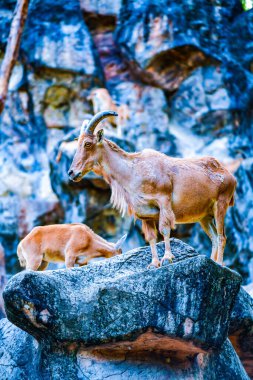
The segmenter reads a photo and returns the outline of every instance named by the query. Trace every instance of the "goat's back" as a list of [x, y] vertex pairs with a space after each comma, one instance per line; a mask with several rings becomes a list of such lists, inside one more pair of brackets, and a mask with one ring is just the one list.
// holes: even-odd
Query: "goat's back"
[[39, 246], [41, 251], [45, 251], [49, 248], [53, 248], [57, 250], [64, 249], [70, 240], [76, 241], [77, 245], [81, 241], [86, 240], [91, 237], [93, 231], [85, 225], [80, 223], [75, 223], [71, 224], [59, 224], [44, 226], [38, 226], [33, 229], [22, 241], [22, 245], [26, 250], [26, 246], [29, 245], [29, 248], [36, 250]]

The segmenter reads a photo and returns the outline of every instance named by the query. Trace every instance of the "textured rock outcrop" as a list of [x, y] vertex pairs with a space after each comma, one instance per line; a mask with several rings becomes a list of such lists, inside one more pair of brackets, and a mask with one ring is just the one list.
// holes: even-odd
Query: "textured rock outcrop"
[[[41, 272], [23, 272], [15, 276], [8, 282], [4, 294], [6, 312], [10, 321], [38, 339], [40, 355], [34, 351], [35, 358], [39, 361], [38, 376], [42, 378], [49, 376], [66, 376], [70, 379], [102, 379], [109, 376], [127, 379], [133, 377], [148, 379], [154, 376], [160, 379], [170, 378], [177, 379], [202, 376], [206, 378], [211, 375], [215, 378], [226, 379], [228, 374], [238, 379], [248, 379], [240, 361], [227, 338], [231, 314], [241, 281], [240, 276], [231, 270], [219, 266], [204, 256], [198, 254], [189, 246], [173, 238], [171, 247], [176, 261], [157, 270], [146, 270], [151, 257], [149, 248], [141, 248], [102, 262], [94, 263], [82, 268]], [[162, 256], [164, 249], [163, 244], [158, 244], [159, 255]], [[12, 348], [8, 345], [3, 357], [12, 352]], [[12, 329], [10, 324], [2, 322], [4, 328]], [[22, 339], [28, 339], [26, 335], [22, 335]], [[5, 370], [0, 366], [0, 373]], [[37, 349], [32, 344], [31, 349]]]
[[249, 380], [229, 340], [224, 343], [221, 350], [208, 354], [195, 354], [195, 358], [190, 358], [187, 352], [188, 359], [181, 357], [177, 358], [174, 352], [166, 350], [154, 351], [150, 350], [150, 340], [147, 335], [147, 347], [144, 339], [140, 342], [141, 346], [149, 349], [143, 352], [138, 350], [131, 353], [129, 341], [126, 348], [118, 347], [114, 351], [111, 347], [75, 350], [71, 346], [63, 348], [58, 346], [50, 347], [46, 345], [38, 344], [32, 336], [21, 330], [7, 320], [3, 318], [0, 322], [0, 339], [1, 343], [0, 350], [0, 374], [1, 380], [41, 380], [66, 378], [70, 380], [102, 380], [107, 377], [113, 377], [119, 379], [130, 379], [134, 378], [143, 379], [160, 379], [164, 380], [169, 378], [175, 380], [187, 379], [191, 376], [200, 377], [204, 375], [208, 378], [217, 378], [225, 380], [230, 376], [240, 380]]
[[238, 13], [242, 12], [242, 8], [237, 1], [208, 4], [204, 4], [200, 1], [190, 2], [186, 0], [179, 4], [171, 1], [162, 1], [158, 2], [154, 0], [136, 2], [129, 0], [124, 2], [120, 11], [119, 24], [117, 28], [117, 39], [126, 58], [133, 67], [134, 71], [147, 83], [158, 86], [166, 90], [171, 91], [177, 90], [182, 82], [195, 68], [222, 60], [226, 43], [226, 35], [229, 23]]
[[12, 324], [6, 319], [0, 319], [0, 376], [1, 380], [24, 380], [29, 378], [29, 380], [38, 380], [39, 357], [38, 344], [36, 340], [33, 337]]
[[[6, 254], [7, 273], [16, 273], [19, 268], [16, 256], [16, 247], [19, 240], [37, 224], [84, 221], [104, 237], [114, 240], [124, 231], [129, 231], [128, 249], [144, 243], [138, 223], [134, 229], [132, 221], [121, 221], [120, 216], [109, 206], [110, 191], [104, 182], [91, 177], [75, 188], [64, 180], [61, 185], [50, 182], [55, 180], [55, 173], [66, 173], [67, 163], [64, 157], [56, 169], [53, 151], [69, 132], [80, 125], [86, 113], [94, 112], [88, 97], [93, 88], [106, 87], [116, 104], [126, 104], [131, 112], [123, 128], [124, 147], [131, 141], [135, 150], [154, 148], [166, 154], [180, 156], [212, 155], [225, 162], [237, 157], [251, 159], [252, 154], [252, 21], [252, 11], [243, 12], [240, 0], [207, 2], [184, 0], [179, 4], [175, 1], [106, 1], [75, 0], [68, 2], [31, 0], [20, 51], [20, 55], [11, 79], [6, 107], [1, 117], [0, 144], [0, 241]], [[245, 201], [246, 192], [250, 194], [253, 186], [246, 162], [237, 173], [238, 183], [236, 206], [227, 219], [228, 246], [225, 255], [227, 264], [241, 272], [245, 283], [252, 281], [252, 249], [249, 237], [252, 233], [252, 212], [247, 212], [251, 207], [249, 197]], [[0, 4], [0, 50], [4, 51], [15, 4], [14, 0], [6, 0]], [[208, 255], [210, 251], [210, 245], [203, 249], [202, 238], [196, 238], [196, 231], [189, 242]], [[189, 227], [182, 227], [175, 232], [177, 237], [188, 238], [191, 233]], [[240, 230], [241, 220], [246, 227]], [[248, 190], [243, 187], [246, 178]], [[50, 164], [53, 170], [50, 179]]]
[[[79, 341], [88, 345], [99, 344], [138, 335], [145, 329], [153, 327], [160, 333], [164, 333], [195, 342], [197, 346], [207, 349], [220, 347], [227, 335], [229, 316], [240, 281], [240, 277], [235, 273], [222, 268], [204, 256], [199, 256], [188, 246], [178, 241], [172, 241], [172, 248], [176, 259], [173, 265], [163, 267], [159, 270], [145, 270], [150, 260], [150, 256], [145, 248], [134, 251], [109, 261], [79, 269], [41, 273], [37, 272], [24, 272], [13, 277], [5, 288], [4, 297], [8, 317], [32, 334], [45, 332], [54, 339], [61, 341]], [[63, 294], [59, 284], [65, 284]], [[213, 324], [209, 324], [208, 320], [212, 317]], [[74, 300], [69, 296], [74, 291]], [[226, 298], [228, 292], [230, 297]]]
[[231, 317], [229, 331], [230, 339], [238, 354], [242, 362], [244, 367], [251, 378], [253, 378], [253, 368], [252, 364], [253, 360], [253, 298], [243, 289], [241, 289], [236, 298], [236, 300]]
[[5, 259], [4, 250], [1, 244], [0, 245], [0, 319], [5, 315], [4, 312], [4, 306], [3, 302], [2, 293], [6, 283], [6, 276], [5, 263]]

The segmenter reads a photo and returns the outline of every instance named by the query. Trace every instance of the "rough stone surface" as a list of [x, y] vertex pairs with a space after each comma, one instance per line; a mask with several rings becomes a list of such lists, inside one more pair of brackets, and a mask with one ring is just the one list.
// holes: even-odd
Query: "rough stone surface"
[[[64, 348], [58, 346], [50, 347], [39, 345], [33, 337], [12, 324], [3, 318], [0, 322], [0, 338], [5, 344], [1, 346], [0, 375], [2, 380], [24, 380], [28, 378], [32, 380], [61, 379], [78, 380], [92, 379], [101, 380], [107, 377], [121, 379], [130, 379], [134, 378], [143, 379], [171, 379], [175, 380], [188, 379], [192, 377], [218, 378], [222, 380], [226, 380], [228, 375], [240, 380], [249, 380], [231, 344], [228, 340], [223, 344], [222, 349], [217, 352], [206, 354], [200, 353], [191, 358], [178, 357], [171, 351], [165, 351], [157, 358], [154, 352], [144, 352], [132, 353], [127, 350], [121, 350], [119, 353], [98, 348], [91, 350], [80, 349], [75, 353], [72, 347]], [[29, 350], [29, 361], [26, 357], [27, 350]], [[183, 364], [183, 370], [179, 367]], [[8, 367], [4, 364], [8, 362]]]
[[[252, 45], [251, 43], [253, 35], [252, 25], [253, 21], [253, 10], [249, 10], [248, 12], [244, 12], [235, 19], [231, 29], [231, 33], [229, 37], [229, 42], [228, 47], [229, 49], [239, 62], [243, 65], [245, 69], [252, 73], [253, 73], [253, 67], [252, 63], [253, 55]], [[240, 37], [238, 40], [236, 37], [240, 32]]]
[[[103, 350], [99, 350], [91, 352], [83, 351], [78, 352], [77, 361], [79, 368], [79, 377], [86, 376], [90, 379], [97, 379], [101, 380], [108, 376], [120, 379], [130, 379], [134, 378], [143, 379], [173, 379], [177, 380], [193, 378], [209, 378], [226, 380], [229, 376], [239, 379], [248, 379], [247, 375], [244, 371], [239, 359], [235, 353], [231, 343], [227, 340], [219, 351], [208, 354], [199, 353], [193, 358], [188, 357], [188, 361], [183, 358], [179, 358], [172, 352], [165, 352], [156, 357], [154, 352], [149, 353], [129, 353], [126, 348], [117, 358], [110, 357], [110, 352], [106, 351], [103, 359]], [[109, 356], [110, 361], [107, 361]]]
[[[149, 248], [141, 248], [102, 262], [94, 263], [82, 268], [41, 272], [23, 272], [15, 276], [8, 282], [4, 293], [5, 307], [9, 320], [36, 338], [39, 343], [39, 348], [31, 336], [15, 327], [5, 320], [1, 322], [0, 329], [3, 339], [7, 341], [1, 358], [4, 365], [8, 354], [19, 360], [22, 352], [16, 352], [13, 345], [18, 338], [18, 347], [29, 344], [33, 357], [33, 361], [24, 363], [22, 369], [27, 374], [36, 363], [38, 379], [47, 377], [59, 378], [63, 375], [69, 379], [102, 379], [109, 376], [121, 379], [129, 379], [135, 377], [146, 379], [157, 378], [186, 379], [190, 376], [195, 377], [226, 379], [228, 375], [237, 379], [248, 379], [240, 361], [227, 337], [231, 313], [238, 293], [241, 279], [235, 272], [216, 264], [177, 239], [172, 239], [172, 251], [175, 256], [175, 263], [156, 270], [146, 270], [151, 257]], [[238, 328], [241, 311], [234, 311], [234, 330]], [[159, 256], [165, 251], [163, 244], [158, 244]], [[0, 373], [5, 374], [4, 366], [0, 363]], [[15, 371], [21, 371], [19, 363]]]
[[6, 274], [5, 263], [5, 259], [4, 250], [1, 244], [0, 245], [0, 319], [5, 315], [4, 310], [4, 305], [2, 295], [2, 293], [6, 283]]
[[253, 376], [253, 368], [252, 364], [253, 358], [253, 299], [242, 287], [236, 298], [236, 300], [231, 316], [229, 331], [229, 336], [232, 343], [243, 364], [243, 365], [251, 379]]
[[[194, 250], [179, 241], [172, 241], [172, 249], [176, 258], [175, 264], [154, 271], [146, 269], [151, 257], [146, 248], [133, 251], [115, 259], [98, 264], [79, 270], [47, 272], [42, 274], [38, 272], [31, 273], [25, 272], [17, 275], [10, 280], [5, 289], [4, 296], [7, 314], [11, 321], [27, 327], [28, 332], [36, 334], [39, 326], [56, 340], [79, 341], [91, 345], [123, 339], [127, 336], [138, 336], [142, 330], [152, 327], [163, 333], [193, 341], [199, 346], [205, 348], [219, 348], [227, 334], [229, 315], [233, 302], [233, 298], [238, 290], [240, 279], [237, 274], [222, 268], [203, 256], [197, 256]], [[65, 289], [64, 294], [60, 290], [60, 282]], [[208, 321], [212, 315], [213, 324], [209, 326]], [[74, 303], [69, 295], [74, 292]], [[186, 256], [193, 257], [182, 261]], [[231, 298], [225, 298], [229, 292]], [[160, 244], [160, 254], [163, 249]]]
[[[85, 222], [105, 238], [114, 241], [124, 233], [129, 232], [125, 250], [144, 244], [140, 225], [127, 218], [123, 220], [109, 204], [110, 190], [100, 178], [90, 175], [78, 185], [68, 183], [66, 172], [75, 147], [65, 149], [57, 167], [55, 160], [58, 145], [80, 125], [86, 113], [92, 113], [92, 105], [87, 98], [95, 87], [106, 87], [117, 104], [126, 104], [130, 110], [130, 116], [123, 128], [122, 146], [127, 150], [153, 148], [173, 156], [196, 156], [211, 154], [226, 163], [235, 158], [244, 158], [243, 162], [235, 174], [238, 181], [235, 207], [229, 210], [226, 221], [228, 239], [224, 262], [241, 273], [245, 284], [253, 280], [252, 213], [253, 99], [252, 50], [253, 11], [243, 12], [240, 0], [204, 1], [184, 0], [180, 2], [147, 0], [143, 1], [117, 0], [112, 2], [83, 0], [65, 1], [31, 0], [19, 57], [11, 78], [6, 106], [0, 121], [0, 243], [4, 251], [7, 276], [19, 270], [16, 254], [17, 242], [36, 225], [64, 222]], [[200, 367], [215, 371], [216, 378], [222, 379], [224, 367], [229, 377], [240, 378], [241, 366], [229, 343], [225, 343], [219, 355], [198, 353], [195, 358], [178, 371], [167, 363], [183, 360], [170, 352], [163, 355], [153, 348], [153, 358], [141, 352], [134, 366], [131, 354], [119, 353], [111, 358], [106, 347], [103, 352], [91, 351], [75, 343], [71, 346], [47, 342], [42, 338], [39, 350], [43, 353], [39, 358], [44, 378], [62, 378], [69, 369], [68, 378], [98, 378], [98, 373], [107, 373], [114, 378], [125, 373], [127, 377], [162, 378], [170, 373], [170, 378], [201, 377]], [[251, 308], [249, 298], [244, 295], [237, 297], [231, 326], [235, 326], [240, 319], [242, 332], [230, 331], [231, 339], [248, 371], [252, 368], [251, 331]], [[0, 3], [0, 63], [4, 52], [16, 1], [6, 0]], [[209, 255], [211, 251], [210, 243], [197, 227], [181, 226], [173, 234], [190, 242], [202, 253]], [[8, 367], [7, 379], [31, 379], [32, 363], [27, 363], [20, 349], [15, 364]], [[25, 348], [30, 338], [9, 324], [7, 328], [2, 326], [10, 341], [0, 365], [3, 371], [16, 333]], [[34, 279], [58, 279], [60, 274], [36, 274]], [[1, 287], [5, 280], [4, 265], [0, 264]], [[154, 364], [157, 357], [166, 357], [166, 364]], [[202, 257], [197, 260], [200, 266], [207, 261]], [[175, 314], [179, 323], [184, 316]], [[67, 271], [68, 285], [72, 276]], [[169, 275], [171, 269], [161, 269]], [[204, 378], [212, 376], [206, 371]], [[192, 323], [187, 321], [187, 330]], [[146, 364], [151, 361], [154, 367]]]
[[159, 2], [153, 0], [136, 2], [132, 0], [127, 0], [121, 8], [117, 33], [117, 40], [126, 58], [143, 80], [151, 84], [159, 86], [166, 90], [171, 91], [177, 90], [182, 81], [196, 68], [222, 59], [228, 24], [238, 13], [243, 11], [238, 1], [208, 3], [203, 6], [202, 1], [192, 1], [185, 0], [179, 3], [164, 0]]
[[29, 378], [29, 380], [38, 380], [39, 355], [38, 344], [34, 338], [11, 323], [6, 319], [1, 319], [0, 322], [0, 376], [1, 380], [24, 380]]
[[171, 107], [172, 123], [174, 126], [173, 130], [178, 136], [178, 140], [181, 141], [180, 149], [181, 155], [190, 156], [194, 154], [198, 156], [211, 155], [214, 149], [219, 153], [219, 157], [226, 161], [226, 158], [229, 154], [229, 142], [239, 121], [234, 115], [241, 110], [235, 108], [231, 101], [228, 88], [224, 80], [224, 76], [220, 66], [207, 66], [196, 69], [182, 84], [171, 100]]
[[[57, 0], [53, 2], [47, 1], [41, 2], [38, 0], [33, 0], [29, 9], [29, 15], [23, 37], [22, 48], [26, 54], [29, 63], [36, 67], [43, 67], [79, 73], [95, 77], [101, 75], [100, 67], [94, 52], [92, 39], [81, 15], [79, 2], [75, 0], [70, 3]], [[82, 55], [85, 50], [87, 55]], [[42, 42], [37, 44], [38, 39]], [[34, 32], [30, 35], [31, 29]]]
[[[253, 279], [252, 249], [250, 239], [252, 232], [252, 218], [250, 198], [253, 187], [247, 162], [252, 159], [252, 103], [252, 21], [252, 11], [243, 12], [240, 0], [207, 2], [184, 0], [180, 3], [173, 1], [103, 1], [76, 0], [69, 2], [31, 0], [27, 22], [21, 46], [20, 55], [11, 79], [6, 107], [0, 121], [0, 162], [2, 170], [0, 174], [0, 241], [6, 254], [7, 274], [19, 271], [16, 255], [17, 242], [35, 225], [61, 222], [66, 220], [83, 221], [106, 238], [115, 240], [124, 232], [128, 231], [127, 250], [144, 243], [139, 224], [134, 229], [132, 221], [122, 221], [119, 215], [109, 205], [110, 192], [103, 182], [95, 179], [85, 181], [78, 187], [53, 185], [50, 175], [50, 161], [55, 148], [75, 128], [80, 126], [85, 114], [93, 111], [87, 95], [96, 87], [106, 87], [117, 104], [126, 104], [130, 110], [130, 116], [123, 128], [123, 138], [135, 144], [135, 149], [153, 148], [174, 156], [189, 156], [212, 155], [226, 163], [240, 157], [247, 159], [236, 175], [238, 179], [238, 188], [235, 208], [229, 212], [227, 222], [228, 246], [225, 254], [226, 264], [242, 273], [245, 284]], [[4, 50], [15, 4], [15, 0], [7, 0], [0, 3], [0, 61]], [[183, 238], [209, 256], [210, 246], [196, 228], [191, 240], [191, 227], [184, 226], [177, 229], [175, 236]], [[57, 171], [65, 174], [67, 162], [64, 157]], [[99, 192], [101, 203], [97, 201]]]

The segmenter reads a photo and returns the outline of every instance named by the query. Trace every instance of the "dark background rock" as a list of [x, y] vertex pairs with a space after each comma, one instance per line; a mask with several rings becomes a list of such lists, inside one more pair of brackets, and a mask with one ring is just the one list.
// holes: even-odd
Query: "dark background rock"
[[[65, 152], [57, 168], [55, 161], [56, 149], [69, 133], [80, 125], [86, 113], [92, 113], [92, 106], [87, 97], [95, 87], [106, 87], [117, 104], [126, 104], [130, 110], [130, 116], [123, 128], [123, 146], [127, 149], [129, 141], [136, 149], [153, 148], [173, 156], [193, 156], [212, 155], [226, 163], [236, 158], [244, 158], [244, 162], [237, 172], [238, 186], [235, 208], [229, 211], [226, 221], [228, 240], [225, 256], [226, 264], [240, 272], [245, 284], [253, 280], [252, 243], [252, 214], [251, 210], [252, 182], [250, 173], [252, 156], [252, 134], [253, 77], [251, 65], [252, 57], [252, 11], [243, 12], [240, 0], [207, 2], [185, 0], [180, 5], [175, 1], [115, 1], [109, 5], [103, 1], [76, 0], [72, 2], [31, 0], [27, 22], [22, 41], [19, 57], [12, 76], [6, 106], [0, 121], [0, 241], [5, 251], [7, 275], [15, 273], [20, 269], [16, 258], [16, 245], [35, 225], [66, 222], [85, 222], [97, 232], [113, 242], [124, 233], [129, 232], [125, 249], [135, 248], [144, 242], [139, 223], [134, 226], [129, 217], [123, 220], [109, 204], [110, 191], [103, 181], [90, 175], [78, 186], [67, 183], [66, 176], [71, 154], [67, 160]], [[209, 243], [196, 226], [180, 226], [175, 233], [176, 237], [185, 239], [208, 256], [211, 250]], [[15, 0], [8, 0], [0, 3], [0, 49], [3, 54], [15, 4]]]
[[253, 298], [243, 289], [241, 289], [236, 298], [235, 306], [234, 307], [231, 316], [229, 331], [229, 337], [234, 347], [242, 362], [244, 367], [251, 378], [253, 378], [253, 368], [252, 364], [253, 358]]
[[190, 2], [186, 0], [181, 3], [172, 2], [166, 0], [158, 2], [154, 0], [136, 2], [132, 0], [126, 0], [121, 8], [117, 30], [117, 40], [126, 58], [133, 69], [146, 82], [169, 91], [177, 90], [183, 80], [197, 67], [205, 66], [216, 61], [222, 61], [226, 54], [229, 23], [239, 14], [243, 12], [239, 1], [210, 3], [204, 4], [200, 1]]
[[[139, 379], [167, 379], [168, 377], [173, 380], [187, 379], [191, 376], [199, 377], [203, 375], [210, 378], [214, 376], [222, 380], [226, 380], [228, 375], [240, 380], [249, 380], [230, 342], [227, 340], [220, 351], [204, 355], [201, 353], [197, 354], [195, 358], [188, 358], [185, 360], [181, 358], [177, 358], [173, 352], [167, 350], [162, 356], [160, 352], [158, 357], [151, 351], [152, 358], [147, 352], [134, 352], [134, 358], [131, 357], [131, 353], [127, 352], [113, 352], [109, 354], [107, 349], [102, 350], [98, 348], [91, 350], [80, 349], [76, 352], [76, 348], [70, 345], [66, 347], [57, 346], [53, 347], [44, 346], [40, 343], [39, 347], [35, 339], [31, 336], [18, 328], [5, 319], [0, 320], [0, 337], [4, 340], [5, 346], [0, 348], [1, 355], [0, 364], [0, 375], [2, 380], [24, 380], [28, 378], [32, 380], [42, 380], [52, 378], [56, 379], [67, 378], [70, 380], [97, 379], [102, 380], [107, 376], [128, 379], [135, 377]], [[24, 355], [28, 351], [30, 355], [29, 360]], [[184, 369], [180, 368], [183, 363]], [[172, 360], [173, 365], [169, 365]], [[8, 362], [8, 367], [4, 364]], [[30, 360], [31, 356], [34, 360]]]
[[0, 348], [0, 376], [1, 380], [22, 380], [26, 379], [33, 380], [38, 380], [39, 355], [38, 344], [33, 337], [12, 324], [6, 319], [2, 319], [0, 322], [0, 339], [1, 343]]
[[0, 245], [0, 319], [5, 316], [3, 299], [2, 297], [2, 293], [6, 283], [6, 276], [5, 261], [5, 257], [4, 250], [1, 244]]
[[[94, 263], [82, 268], [44, 272], [23, 272], [13, 277], [6, 286], [4, 294], [5, 305], [8, 319], [35, 337], [39, 343], [39, 348], [31, 336], [19, 330], [8, 322], [2, 320], [0, 327], [2, 338], [6, 343], [2, 356], [6, 361], [8, 352], [20, 359], [19, 349], [13, 350], [12, 334], [24, 348], [29, 343], [34, 360], [23, 365], [23, 371], [28, 371], [36, 363], [38, 379], [51, 377], [56, 378], [64, 376], [70, 379], [101, 379], [110, 376], [127, 379], [134, 377], [146, 379], [157, 378], [186, 379], [190, 376], [197, 377], [226, 379], [228, 375], [237, 379], [248, 379], [239, 359], [227, 337], [231, 313], [233, 308], [233, 333], [240, 328], [243, 315], [240, 304], [244, 295], [238, 294], [241, 279], [235, 272], [221, 267], [178, 240], [174, 239], [172, 243], [172, 251], [175, 256], [175, 263], [156, 270], [145, 269], [151, 258], [150, 248], [141, 248], [99, 263]], [[158, 244], [159, 257], [164, 254], [164, 244]], [[0, 360], [0, 371], [4, 371]]]
[[[106, 87], [117, 104], [126, 104], [130, 110], [130, 116], [123, 128], [120, 145], [128, 151], [153, 148], [170, 155], [183, 157], [213, 155], [226, 164], [239, 157], [244, 160], [235, 174], [238, 181], [235, 207], [230, 209], [226, 218], [227, 242], [224, 263], [242, 275], [244, 284], [253, 282], [252, 211], [253, 104], [252, 41], [252, 11], [243, 12], [240, 0], [226, 0], [209, 2], [184, 0], [180, 4], [175, 1], [117, 1], [108, 3], [103, 0], [45, 1], [31, 0], [19, 56], [10, 83], [6, 106], [0, 120], [0, 242], [5, 257], [0, 264], [0, 293], [8, 276], [20, 271], [16, 254], [17, 243], [36, 225], [69, 222], [84, 222], [108, 240], [115, 241], [124, 233], [129, 232], [124, 250], [135, 248], [144, 244], [139, 221], [135, 225], [130, 217], [122, 218], [110, 205], [110, 190], [102, 179], [90, 174], [78, 184], [70, 184], [66, 174], [76, 146], [71, 141], [65, 146], [60, 163], [56, 163], [57, 150], [70, 134], [77, 133], [85, 114], [93, 112], [88, 96], [94, 88]], [[190, 377], [247, 379], [246, 375], [232, 346], [226, 338], [230, 321], [230, 338], [248, 373], [252, 376], [252, 300], [243, 290], [236, 296], [238, 277], [231, 271], [221, 268], [182, 243], [173, 241], [173, 250], [181, 261], [155, 272], [144, 270], [150, 260], [149, 250], [142, 249], [100, 264], [94, 264], [82, 269], [35, 274], [23, 273], [12, 279], [6, 290], [7, 313], [11, 320], [38, 338], [39, 345], [34, 338], [3, 319], [0, 323], [0, 378], [4, 380], [63, 378], [74, 379], [101, 379], [107, 376], [122, 377], [186, 379]], [[210, 256], [211, 244], [198, 226], [179, 226], [173, 235], [189, 242], [202, 254]], [[4, 52], [15, 5], [15, 0], [7, 0], [0, 3], [0, 63]], [[123, 338], [125, 343], [101, 347], [98, 336], [102, 330], [104, 339]], [[160, 334], [156, 346], [150, 348], [150, 339], [159, 332], [162, 336], [173, 335], [161, 351]], [[99, 345], [90, 347], [84, 346], [89, 339], [98, 340]], [[203, 347], [217, 347], [212, 353], [202, 353]], [[81, 323], [91, 332], [88, 336], [80, 332]], [[194, 342], [197, 352], [189, 352], [189, 343]], [[142, 287], [146, 291], [139, 297], [133, 294]], [[137, 345], [148, 347], [143, 353]], [[189, 337], [183, 333], [192, 327]], [[167, 326], [164, 316], [167, 312], [169, 316]], [[195, 316], [202, 309], [200, 320]], [[92, 311], [96, 318], [90, 323]], [[96, 281], [92, 288], [89, 281]]]

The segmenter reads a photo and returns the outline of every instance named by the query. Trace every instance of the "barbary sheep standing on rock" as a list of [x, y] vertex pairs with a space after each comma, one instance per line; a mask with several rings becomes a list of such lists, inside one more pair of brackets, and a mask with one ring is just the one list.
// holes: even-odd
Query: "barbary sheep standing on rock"
[[[150, 244], [152, 253], [152, 261], [150, 265], [158, 267], [166, 260], [172, 261], [173, 257], [170, 246], [170, 231], [175, 228], [175, 224], [179, 224], [199, 222], [206, 233], [212, 241], [212, 251], [211, 258], [219, 264], [223, 264], [223, 254], [226, 242], [224, 227], [224, 220], [227, 209], [234, 204], [234, 194], [236, 186], [236, 180], [232, 174], [214, 158], [210, 157], [191, 159], [173, 158], [148, 148], [139, 153], [127, 153], [111, 141], [103, 137], [103, 129], [94, 134], [95, 129], [99, 122], [105, 118], [118, 115], [113, 111], [104, 111], [94, 116], [88, 124], [82, 126], [78, 141], [78, 147], [68, 174], [71, 180], [78, 182], [88, 171], [94, 171], [97, 175], [102, 175], [109, 184], [112, 192], [111, 199], [114, 206], [124, 214], [127, 210], [130, 215], [142, 220], [143, 231], [146, 239]], [[157, 253], [156, 246], [157, 231], [155, 226], [158, 221], [159, 230], [165, 240], [165, 253], [160, 264]]]
[[96, 234], [87, 226], [80, 223], [74, 224], [63, 224], [43, 226], [36, 227], [19, 243], [17, 251], [18, 256], [21, 266], [31, 270], [45, 270], [50, 262], [65, 262], [66, 268], [71, 268], [76, 264], [80, 266], [85, 265], [92, 259], [98, 257], [111, 257], [122, 253], [121, 246], [123, 245], [126, 235], [123, 236], [116, 244], [108, 242]]

